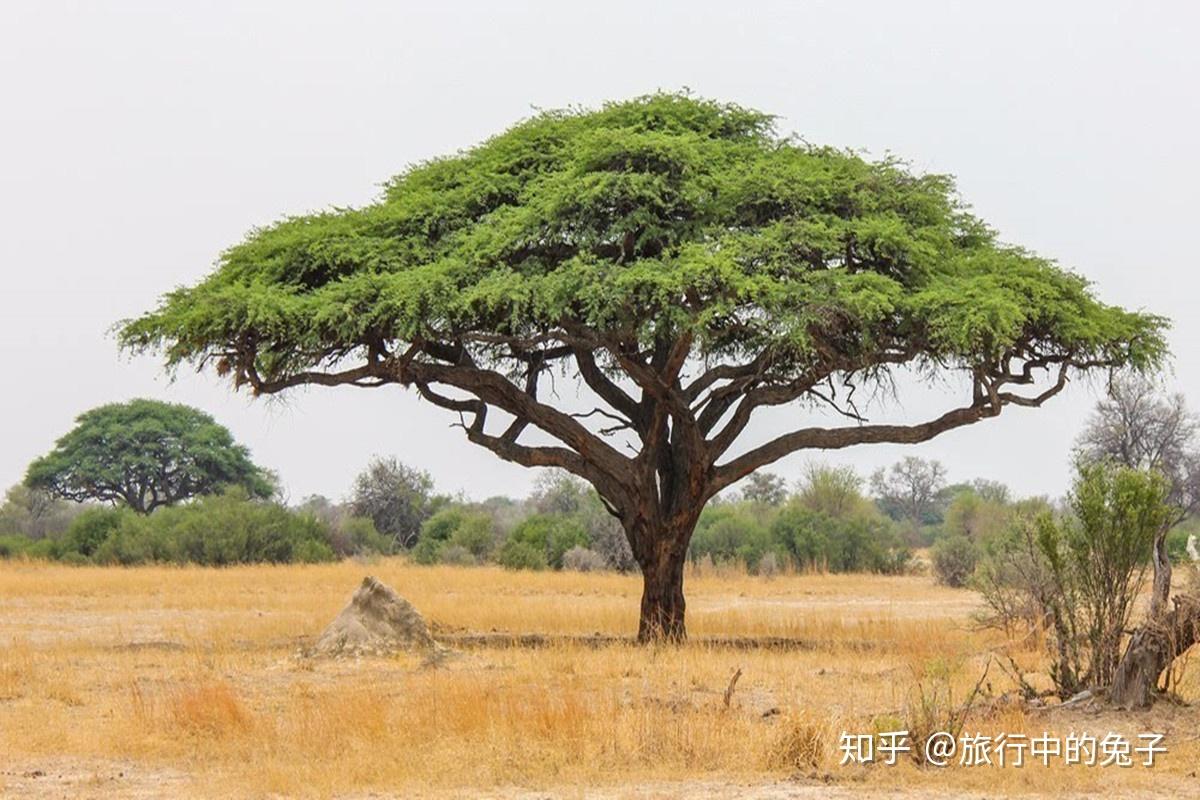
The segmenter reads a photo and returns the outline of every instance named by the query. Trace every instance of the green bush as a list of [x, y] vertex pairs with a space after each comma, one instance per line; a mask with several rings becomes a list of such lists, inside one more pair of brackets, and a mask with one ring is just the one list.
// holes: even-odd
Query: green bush
[[715, 563], [742, 562], [749, 568], [753, 568], [772, 545], [770, 533], [747, 504], [737, 503], [706, 508], [702, 513], [689, 547], [690, 556], [694, 561], [709, 556]]
[[417, 545], [411, 550], [411, 556], [414, 562], [423, 565], [432, 565], [440, 562], [440, 555], [442, 550], [446, 545], [446, 541], [422, 536], [418, 541]]
[[443, 551], [448, 547], [462, 548], [472, 556], [472, 562], [484, 559], [491, 553], [495, 542], [492, 517], [485, 512], [471, 510], [462, 506], [450, 506], [437, 512], [424, 523], [418, 541], [412, 552], [413, 561], [426, 565], [444, 562]]
[[472, 566], [478, 563], [476, 557], [466, 548], [460, 545], [454, 544], [446, 544], [441, 549], [439, 555], [440, 563], [453, 565], [466, 566]]
[[387, 555], [391, 553], [393, 548], [393, 539], [379, 532], [374, 523], [369, 517], [349, 517], [341, 522], [339, 526], [340, 537], [349, 551], [338, 555], [361, 555], [371, 553], [382, 555]]
[[419, 540], [432, 540], [440, 542], [448, 541], [450, 537], [463, 522], [468, 512], [463, 506], [451, 506], [438, 511], [423, 523], [419, 536]]
[[151, 562], [214, 565], [267, 562], [276, 563], [329, 561], [335, 557], [329, 543], [329, 527], [311, 515], [293, 512], [278, 504], [251, 500], [242, 491], [234, 490], [224, 495], [203, 497], [188, 504], [161, 509], [147, 517], [122, 510], [97, 508], [82, 515], [68, 531], [60, 556], [76, 559], [89, 557], [97, 563], [131, 565]]
[[495, 544], [495, 535], [491, 516], [485, 513], [475, 512], [463, 516], [459, 525], [451, 534], [447, 542], [448, 546], [461, 548], [471, 555], [474, 561], [485, 560], [491, 553]]
[[978, 547], [964, 535], [951, 535], [935, 544], [932, 551], [933, 568], [938, 581], [947, 586], [958, 588], [965, 586], [975, 572], [979, 556]]
[[524, 544], [541, 553], [545, 564], [557, 569], [561, 569], [564, 554], [573, 547], [587, 547], [589, 543], [586, 530], [578, 518], [563, 514], [552, 513], [530, 515], [511, 532], [508, 543]]
[[1193, 519], [1172, 529], [1166, 537], [1166, 546], [1170, 561], [1175, 564], [1189, 564], [1193, 562], [1191, 556], [1187, 551], [1187, 542], [1190, 534], [1198, 534], [1197, 525]]
[[103, 507], [86, 509], [70, 523], [63, 540], [63, 553], [76, 553], [85, 557], [92, 557], [103, 543], [120, 525], [123, 519], [132, 513], [128, 510]]
[[498, 559], [500, 565], [509, 569], [520, 569], [543, 570], [548, 566], [544, 551], [526, 541], [510, 538], [500, 549]]
[[798, 569], [821, 569], [833, 572], [868, 572], [891, 574], [902, 572], [910, 555], [900, 540], [893, 523], [877, 513], [855, 513], [843, 518], [812, 510], [799, 504], [792, 504], [783, 510], [775, 519], [771, 527], [772, 540], [788, 554]]
[[33, 541], [26, 537], [18, 535], [4, 535], [0, 537], [0, 558], [15, 558], [26, 554]]

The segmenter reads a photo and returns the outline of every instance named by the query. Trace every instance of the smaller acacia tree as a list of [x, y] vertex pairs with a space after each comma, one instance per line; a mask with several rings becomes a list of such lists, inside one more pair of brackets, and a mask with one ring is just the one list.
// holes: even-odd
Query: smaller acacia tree
[[74, 429], [58, 441], [50, 453], [34, 461], [28, 469], [25, 482], [27, 487], [78, 502], [93, 500], [127, 506], [141, 514], [200, 495], [211, 494], [231, 485], [241, 486], [253, 497], [270, 497], [276, 489], [269, 473], [252, 463], [247, 448], [236, 443], [229, 431], [208, 415], [190, 406], [137, 398], [125, 403], [103, 405], [79, 415]]

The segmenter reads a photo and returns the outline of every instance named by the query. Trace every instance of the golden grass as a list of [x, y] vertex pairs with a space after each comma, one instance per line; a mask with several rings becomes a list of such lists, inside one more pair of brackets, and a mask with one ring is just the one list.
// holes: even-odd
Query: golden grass
[[[811, 649], [791, 651], [580, 646], [472, 651], [433, 669], [416, 656], [332, 662], [296, 658], [296, 646], [325, 627], [366, 572], [393, 586], [443, 630], [561, 633], [628, 633], [635, 629], [640, 580], [632, 576], [510, 572], [486, 568], [416, 567], [390, 558], [373, 564], [232, 568], [77, 568], [25, 563], [0, 563], [0, 750], [16, 763], [39, 764], [69, 757], [96, 764], [117, 761], [138, 772], [188, 777], [171, 794], [239, 796], [329, 796], [369, 792], [487, 795], [507, 785], [554, 789], [668, 780], [684, 796], [690, 781], [716, 778], [770, 783], [796, 774], [828, 777], [849, 786], [1029, 791], [1164, 786], [1195, 768], [1197, 713], [1186, 709], [1127, 718], [1029, 715], [1018, 706], [998, 705], [970, 720], [971, 730], [1037, 733], [1094, 724], [1132, 732], [1169, 726], [1171, 752], [1154, 771], [1040, 767], [1021, 770], [919, 769], [912, 763], [856, 770], [838, 765], [838, 733], [884, 729], [911, 719], [917, 681], [938, 681], [960, 699], [975, 685], [990, 651], [1007, 645], [995, 634], [976, 633], [968, 623], [975, 595], [938, 587], [923, 577], [782, 576], [767, 580], [730, 572], [688, 575], [689, 629], [695, 636], [790, 636], [808, 639]], [[1015, 654], [1027, 671], [1045, 668], [1040, 652], [1027, 646]], [[730, 709], [721, 698], [733, 670], [743, 669]], [[994, 667], [989, 677], [993, 697], [1012, 687]], [[1188, 673], [1179, 691], [1200, 700], [1200, 681]]]

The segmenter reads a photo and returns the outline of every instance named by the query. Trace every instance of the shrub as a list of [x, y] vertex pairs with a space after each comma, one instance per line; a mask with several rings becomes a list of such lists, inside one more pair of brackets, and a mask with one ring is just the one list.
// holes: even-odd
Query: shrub
[[1081, 466], [1068, 501], [1073, 516], [1056, 521], [1045, 514], [1040, 521], [1037, 544], [1048, 565], [1053, 587], [1049, 611], [1056, 641], [1051, 676], [1061, 697], [1069, 696], [1084, 687], [1110, 686], [1120, 656], [1122, 639], [1145, 574], [1154, 537], [1174, 512], [1166, 503], [1169, 486], [1161, 473], [1140, 471], [1107, 463]]
[[17, 535], [4, 535], [0, 537], [0, 558], [14, 558], [26, 554], [32, 541], [26, 537]]
[[562, 568], [562, 560], [566, 551], [576, 546], [585, 547], [589, 544], [586, 532], [582, 524], [576, 517], [560, 514], [534, 514], [522, 521], [511, 533], [508, 542], [524, 543], [541, 552], [546, 564], [556, 569]]
[[932, 551], [934, 573], [940, 583], [953, 588], [960, 588], [966, 585], [975, 571], [978, 559], [978, 548], [963, 535], [953, 535], [942, 540], [935, 544]]
[[498, 561], [500, 565], [510, 569], [523, 569], [542, 570], [548, 567], [544, 551], [525, 541], [510, 538], [499, 551]]
[[132, 512], [122, 509], [98, 507], [85, 510], [69, 524], [63, 542], [63, 552], [73, 552], [88, 557], [93, 556], [102, 543], [119, 527], [123, 519]]
[[476, 557], [465, 547], [455, 544], [447, 544], [441, 548], [438, 555], [440, 563], [452, 565], [471, 566], [478, 563]]
[[336, 530], [331, 532], [331, 538], [341, 543], [341, 547], [332, 547], [338, 556], [370, 554], [388, 555], [393, 551], [394, 539], [378, 531], [373, 521], [368, 517], [356, 517], [344, 518], [338, 522]]
[[982, 594], [987, 609], [976, 617], [985, 627], [994, 627], [1011, 635], [1018, 627], [1030, 632], [1047, 626], [1055, 589], [1048, 564], [1038, 545], [1039, 518], [1050, 511], [1048, 504], [1027, 503], [1013, 511], [1005, 532], [986, 546], [978, 564], [972, 583]]
[[460, 547], [471, 554], [474, 561], [485, 558], [492, 552], [495, 540], [492, 518], [487, 512], [472, 511], [462, 506], [450, 506], [439, 511], [425, 522], [416, 545], [412, 551], [413, 560], [421, 564], [435, 564], [443, 560], [442, 551], [447, 546]]
[[574, 546], [564, 554], [562, 560], [562, 569], [583, 572], [592, 572], [605, 570], [607, 566], [605, 558], [595, 551], [579, 546]]
[[431, 537], [423, 537], [418, 540], [417, 544], [411, 551], [411, 555], [414, 562], [418, 564], [429, 565], [439, 563], [441, 551], [446, 545], [445, 541], [436, 539]]
[[759, 520], [749, 507], [740, 503], [731, 503], [708, 508], [702, 513], [689, 548], [689, 555], [694, 561], [709, 555], [715, 563], [739, 561], [752, 569], [772, 545], [770, 532]]
[[485, 560], [491, 553], [495, 545], [495, 537], [491, 515], [484, 513], [474, 512], [463, 516], [459, 525], [452, 533], [447, 541], [449, 546], [462, 549], [472, 556], [472, 562], [479, 560]]

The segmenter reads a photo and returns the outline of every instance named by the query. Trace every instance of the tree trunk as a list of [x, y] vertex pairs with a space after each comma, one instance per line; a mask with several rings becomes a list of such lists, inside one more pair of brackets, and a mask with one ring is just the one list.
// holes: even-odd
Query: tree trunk
[[1152, 551], [1153, 573], [1152, 591], [1148, 616], [1151, 621], [1160, 620], [1166, 611], [1171, 587], [1172, 568], [1167, 551], [1166, 538], [1169, 529], [1167, 525], [1156, 533]]
[[1175, 598], [1175, 609], [1161, 617], [1153, 617], [1134, 633], [1122, 659], [1118, 666], [1109, 697], [1114, 705], [1127, 709], [1149, 707], [1157, 693], [1159, 677], [1176, 658], [1184, 653], [1200, 639], [1200, 599], [1182, 595]]
[[685, 601], [683, 591], [683, 577], [686, 559], [686, 537], [670, 536], [651, 542], [639, 559], [643, 577], [643, 592], [638, 637], [639, 644], [660, 641], [679, 642], [686, 640], [685, 613]]

